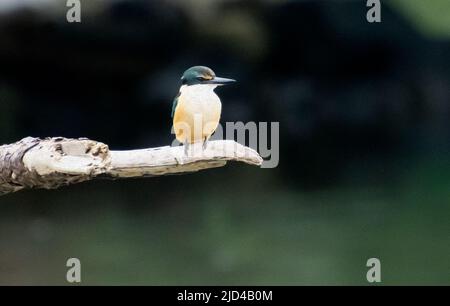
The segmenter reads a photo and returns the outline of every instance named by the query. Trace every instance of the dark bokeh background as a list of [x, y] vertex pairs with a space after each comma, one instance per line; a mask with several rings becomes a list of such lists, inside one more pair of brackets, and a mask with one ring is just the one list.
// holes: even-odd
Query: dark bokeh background
[[225, 1], [177, 0], [127, 1], [82, 1], [82, 24], [66, 23], [66, 0], [26, 1], [1, 0], [0, 5], [0, 143], [11, 143], [27, 136], [86, 137], [108, 143], [113, 150], [167, 145], [172, 142], [170, 112], [183, 70], [194, 65], [209, 65], [220, 75], [239, 79], [238, 85], [218, 90], [224, 104], [222, 121], [280, 121], [280, 164], [275, 170], [236, 165], [189, 175], [113, 182], [92, 182], [52, 191], [27, 191], [0, 197], [0, 284], [65, 284], [66, 260], [72, 256], [81, 259], [83, 284], [131, 284], [174, 285], [219, 284], [366, 284], [366, 259], [373, 257], [381, 259], [383, 284], [450, 284], [450, 145], [450, 1], [383, 0], [381, 24], [371, 24], [366, 21], [366, 1]]

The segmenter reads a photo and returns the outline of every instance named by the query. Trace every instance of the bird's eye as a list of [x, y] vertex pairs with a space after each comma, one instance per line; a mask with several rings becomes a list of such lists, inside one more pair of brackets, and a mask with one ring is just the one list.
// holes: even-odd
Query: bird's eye
[[196, 79], [200, 81], [204, 81], [207, 80], [203, 77], [200, 76], [196, 78]]

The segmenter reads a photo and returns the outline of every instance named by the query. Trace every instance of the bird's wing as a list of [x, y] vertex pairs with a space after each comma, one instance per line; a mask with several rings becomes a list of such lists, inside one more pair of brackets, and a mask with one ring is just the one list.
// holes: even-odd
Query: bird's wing
[[173, 101], [172, 110], [171, 116], [173, 119], [175, 112], [178, 102], [178, 98], [180, 97], [181, 93], [180, 91], [176, 97], [175, 97]]

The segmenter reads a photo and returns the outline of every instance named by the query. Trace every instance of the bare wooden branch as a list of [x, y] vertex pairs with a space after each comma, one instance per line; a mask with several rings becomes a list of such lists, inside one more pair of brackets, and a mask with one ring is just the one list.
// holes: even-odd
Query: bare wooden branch
[[0, 146], [0, 196], [9, 193], [24, 189], [35, 188], [53, 189], [63, 186], [99, 178], [123, 178], [157, 176], [178, 173], [185, 173], [223, 166], [229, 161], [238, 161], [254, 165], [261, 165], [263, 160], [255, 150], [229, 140], [210, 141], [204, 150], [201, 144], [192, 145], [187, 155], [181, 146], [172, 147], [168, 146], [138, 150], [120, 151], [110, 151], [107, 145], [99, 142], [87, 139], [69, 139], [60, 137], [43, 139], [29, 137], [13, 144]]

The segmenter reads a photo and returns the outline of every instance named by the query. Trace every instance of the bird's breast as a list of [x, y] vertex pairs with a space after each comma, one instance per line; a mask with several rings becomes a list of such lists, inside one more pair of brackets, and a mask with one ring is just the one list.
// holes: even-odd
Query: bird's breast
[[206, 86], [204, 85], [192, 85], [181, 89], [180, 93], [175, 111], [173, 123], [176, 136], [179, 141], [184, 143], [186, 141], [191, 143], [209, 138], [216, 129], [220, 120], [221, 112], [221, 102], [219, 98], [213, 91], [214, 87], [195, 87], [198, 86]]
[[179, 99], [180, 105], [184, 110], [184, 114], [192, 116], [196, 115], [200, 115], [203, 117], [203, 121], [218, 120], [220, 116], [221, 108], [221, 102], [219, 98], [215, 93], [212, 88], [204, 85], [193, 85], [182, 91]]

